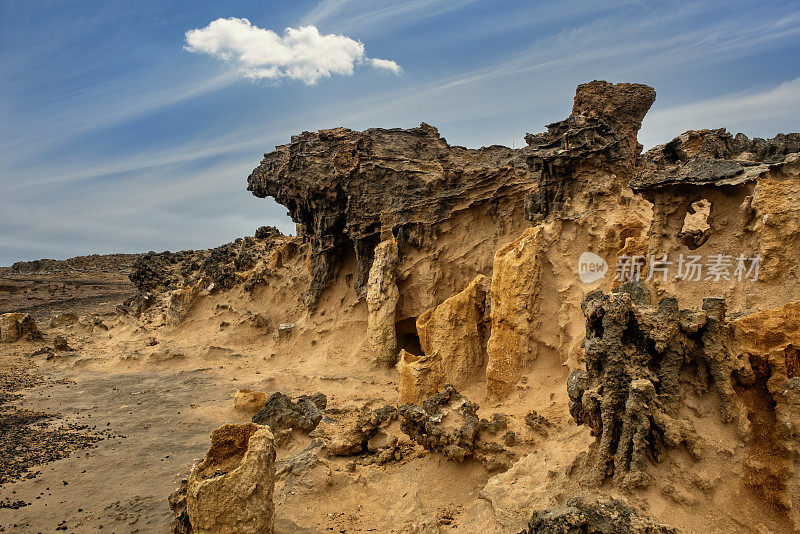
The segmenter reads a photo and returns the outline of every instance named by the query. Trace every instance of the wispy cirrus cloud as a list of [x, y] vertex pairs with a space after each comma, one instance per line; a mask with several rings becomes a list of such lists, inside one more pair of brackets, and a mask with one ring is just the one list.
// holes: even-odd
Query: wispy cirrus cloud
[[302, 24], [325, 25], [334, 26], [340, 31], [372, 33], [378, 31], [384, 31], [388, 28], [412, 23], [444, 15], [463, 8], [471, 4], [475, 4], [478, 0], [410, 0], [403, 2], [380, 0], [323, 0], [302, 18]]
[[322, 78], [334, 75], [352, 75], [357, 64], [367, 64], [375, 68], [390, 71], [398, 75], [401, 71], [400, 65], [391, 60], [366, 57], [364, 44], [343, 35], [330, 34], [324, 35], [313, 25], [285, 29], [282, 36], [273, 31], [255, 26], [246, 18], [220, 18], [209, 23], [206, 27], [187, 31], [185, 35], [187, 51], [207, 54], [235, 64], [243, 75], [252, 79], [273, 79], [288, 78], [300, 80], [308, 85], [314, 85]]

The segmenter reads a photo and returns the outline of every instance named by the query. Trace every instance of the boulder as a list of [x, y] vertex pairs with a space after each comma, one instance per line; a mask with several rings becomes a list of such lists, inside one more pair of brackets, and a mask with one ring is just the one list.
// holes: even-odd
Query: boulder
[[317, 392], [314, 396], [302, 395], [294, 402], [286, 395], [276, 391], [267, 399], [264, 407], [253, 416], [253, 423], [269, 426], [275, 434], [285, 430], [290, 429], [309, 432], [316, 428], [323, 416], [327, 403], [326, 395]]
[[328, 453], [335, 456], [350, 456], [359, 454], [366, 451], [376, 452], [380, 449], [394, 448], [397, 443], [397, 438], [386, 433], [383, 429], [397, 418], [398, 413], [395, 407], [389, 405], [373, 410], [365, 406], [361, 410], [354, 412], [335, 414], [334, 418], [329, 418], [315, 431], [315, 435], [321, 438]]
[[54, 350], [59, 351], [68, 351], [73, 350], [69, 346], [66, 338], [62, 336], [56, 336], [53, 342], [53, 346]]
[[428, 450], [441, 453], [447, 459], [460, 462], [472, 458], [483, 464], [489, 471], [507, 469], [516, 458], [514, 453], [499, 443], [490, 440], [489, 435], [494, 434], [503, 427], [506, 418], [497, 413], [492, 421], [478, 418], [477, 413], [479, 406], [462, 395], [450, 384], [446, 384], [441, 391], [423, 402], [422, 406], [402, 405], [398, 408], [401, 421], [401, 430], [413, 440]]
[[581, 497], [576, 497], [567, 501], [566, 506], [536, 511], [529, 522], [527, 528], [520, 534], [557, 534], [577, 532], [589, 532], [595, 534], [678, 534], [676, 529], [656, 523], [650, 518], [640, 515], [636, 509], [617, 499], [606, 497], [593, 502]]
[[424, 355], [418, 356], [403, 349], [400, 352], [397, 366], [399, 374], [399, 394], [400, 402], [404, 404], [415, 404], [436, 392], [437, 388], [442, 384], [443, 378], [440, 372], [440, 367], [438, 363], [433, 357]]

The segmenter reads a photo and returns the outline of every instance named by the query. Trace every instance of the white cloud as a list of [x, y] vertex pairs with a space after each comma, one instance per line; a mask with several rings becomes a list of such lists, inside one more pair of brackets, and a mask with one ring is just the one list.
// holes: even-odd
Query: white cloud
[[390, 60], [371, 58], [367, 61], [369, 61], [370, 65], [376, 68], [388, 70], [396, 74], [402, 73], [402, 68], [395, 62]]
[[203, 53], [234, 63], [245, 77], [253, 79], [269, 79], [290, 78], [299, 80], [309, 85], [315, 84], [320, 78], [329, 77], [333, 74], [352, 75], [356, 64], [366, 64], [378, 69], [388, 70], [397, 74], [401, 72], [400, 66], [392, 60], [370, 58], [366, 56], [363, 43], [342, 35], [331, 34], [323, 35], [312, 25], [295, 28], [286, 28], [282, 36], [271, 30], [257, 27], [244, 18], [220, 18], [210, 23], [204, 28], [187, 31], [185, 49], [192, 52]]

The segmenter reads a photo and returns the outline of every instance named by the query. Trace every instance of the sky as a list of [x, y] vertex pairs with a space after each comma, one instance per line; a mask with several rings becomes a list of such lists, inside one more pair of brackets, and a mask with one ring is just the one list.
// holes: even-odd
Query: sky
[[40, 258], [63, 258], [92, 253], [139, 252], [213, 247], [271, 224], [290, 234], [295, 229], [284, 208], [270, 199], [257, 199], [246, 191], [246, 176], [274, 146], [289, 142], [291, 134], [328, 128], [413, 127], [424, 121], [437, 127], [450, 144], [474, 147], [495, 144], [522, 147], [525, 132], [536, 132], [569, 114], [576, 84], [596, 79], [650, 84], [658, 93], [638, 139], [647, 147], [666, 142], [687, 129], [723, 127], [752, 136], [771, 137], [780, 132], [800, 131], [800, 0], [647, 1], [361, 0], [226, 1], [0, 0], [0, 265]]

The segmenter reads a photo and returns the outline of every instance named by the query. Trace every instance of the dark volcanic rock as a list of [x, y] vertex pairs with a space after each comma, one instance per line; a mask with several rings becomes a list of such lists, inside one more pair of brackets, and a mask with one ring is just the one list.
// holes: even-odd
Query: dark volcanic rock
[[280, 230], [273, 226], [263, 226], [256, 229], [254, 236], [257, 239], [267, 239], [280, 236], [281, 234]]
[[[259, 238], [245, 237], [209, 250], [149, 253], [140, 255], [134, 263], [129, 277], [141, 294], [150, 293], [157, 293], [196, 283], [204, 278], [216, 289], [230, 289], [238, 281], [237, 274], [252, 269], [259, 260], [263, 259], [280, 244], [289, 240], [273, 227], [262, 227], [258, 229]], [[141, 295], [125, 303], [132, 313], [137, 314], [142, 311]]]
[[527, 203], [530, 218], [545, 216], [569, 198], [569, 174], [578, 166], [620, 163], [629, 167], [640, 150], [635, 135], [656, 94], [652, 87], [596, 81], [578, 86], [572, 115], [566, 120], [550, 125], [546, 133], [527, 136], [528, 148], [512, 149], [496, 145], [473, 150], [447, 144], [435, 128], [424, 123], [413, 129], [371, 129], [360, 132], [342, 128], [302, 133], [267, 155], [248, 178], [248, 189], [260, 198], [271, 196], [287, 207], [303, 238], [311, 243], [312, 282], [304, 300], [311, 308], [334, 278], [346, 248], [354, 249], [358, 265], [355, 289], [363, 298], [374, 247], [391, 230], [401, 249], [407, 244], [418, 247], [429, 235], [435, 235], [435, 226], [456, 212], [472, 206], [530, 193]]
[[25, 274], [91, 272], [91, 271], [108, 272], [117, 271], [123, 273], [129, 272], [133, 264], [140, 255], [136, 254], [95, 254], [86, 256], [80, 256], [64, 260], [42, 259], [23, 262], [17, 262], [12, 265], [10, 270], [14, 273], [21, 273]]
[[291, 398], [277, 391], [269, 397], [264, 408], [253, 416], [252, 422], [270, 427], [273, 433], [277, 433], [282, 430], [291, 429], [309, 432], [315, 429], [324, 415], [327, 402], [326, 396], [320, 392], [312, 396], [303, 395], [298, 398], [296, 402], [292, 402]]
[[570, 400], [570, 412], [577, 423], [587, 425], [596, 438], [591, 455], [590, 470], [586, 482], [599, 485], [610, 475], [623, 485], [640, 486], [650, 482], [645, 469], [649, 458], [656, 459], [665, 448], [683, 446], [695, 458], [699, 458], [702, 442], [687, 419], [677, 418], [687, 375], [695, 375], [693, 386], [702, 391], [714, 385], [722, 400], [721, 415], [724, 421], [732, 421], [736, 417], [732, 376], [742, 370], [734, 367], [737, 363], [726, 358], [724, 327], [725, 305], [723, 299], [705, 298], [702, 311], [680, 310], [676, 298], [663, 298], [656, 307], [643, 304], [648, 299], [637, 291], [642, 302], [635, 304], [629, 292], [623, 291], [607, 295], [597, 291], [588, 295], [581, 306], [587, 320], [587, 334], [584, 342], [586, 369], [574, 371], [568, 378], [567, 389]]
[[422, 406], [404, 405], [400, 406], [401, 428], [411, 439], [428, 450], [439, 452], [449, 459], [459, 462], [471, 457], [476, 459], [492, 471], [509, 467], [514, 455], [500, 444], [487, 439], [486, 435], [498, 432], [506, 428], [506, 418], [498, 413], [491, 421], [478, 418], [477, 413], [479, 406], [458, 393], [453, 386], [448, 384], [443, 387], [441, 391], [423, 402]]
[[20, 390], [44, 384], [45, 380], [35, 372], [31, 372], [33, 366], [28, 362], [17, 361], [9, 358], [4, 367], [0, 369], [0, 488], [24, 478], [36, 478], [36, 468], [43, 464], [69, 457], [75, 451], [92, 447], [111, 433], [95, 432], [86, 425], [63, 421], [60, 415], [19, 408], [12, 403], [21, 397]]
[[633, 190], [647, 190], [672, 186], [702, 185], [733, 186], [754, 180], [772, 166], [781, 165], [800, 152], [800, 133], [780, 134], [771, 139], [749, 138], [739, 132], [735, 137], [724, 129], [688, 131], [665, 144], [653, 148], [643, 155], [643, 171], [630, 183]]
[[472, 150], [447, 144], [435, 128], [423, 123], [417, 129], [371, 129], [361, 132], [340, 128], [293, 136], [290, 144], [276, 147], [249, 176], [247, 189], [260, 198], [271, 196], [288, 208], [303, 237], [312, 243], [312, 283], [305, 300], [311, 307], [336, 274], [345, 246], [354, 248], [358, 261], [357, 292], [363, 296], [374, 247], [379, 241], [383, 226], [400, 233], [419, 224], [434, 224], [448, 218], [453, 212], [474, 203], [491, 199], [505, 189], [519, 190], [522, 185], [529, 183], [527, 166], [519, 151], [497, 146]]
[[527, 134], [525, 139], [532, 150], [527, 158], [531, 169], [538, 173], [538, 190], [526, 196], [525, 206], [526, 218], [535, 222], [553, 213], [558, 214], [569, 211], [569, 200], [573, 193], [572, 178], [579, 169], [608, 169], [612, 172], [623, 173], [633, 165], [642, 148], [637, 141], [637, 133], [645, 115], [657, 96], [653, 88], [640, 84], [612, 84], [601, 80], [578, 85], [571, 115], [567, 119], [548, 125], [548, 131], [540, 134]]
[[614, 498], [609, 498], [592, 502], [580, 497], [576, 497], [569, 500], [565, 507], [536, 511], [529, 522], [527, 529], [520, 534], [563, 534], [568, 533], [613, 534], [678, 534], [676, 529], [655, 523], [652, 519], [640, 516], [636, 509]]

